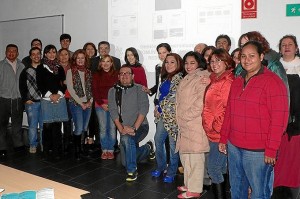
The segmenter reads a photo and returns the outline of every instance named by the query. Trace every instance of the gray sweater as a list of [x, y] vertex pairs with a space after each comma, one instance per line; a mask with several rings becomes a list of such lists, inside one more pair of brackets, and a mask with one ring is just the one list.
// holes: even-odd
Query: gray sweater
[[16, 74], [14, 71], [12, 67], [9, 63], [6, 58], [4, 60], [0, 61], [0, 97], [10, 99], [22, 98], [19, 90], [19, 78], [22, 71], [25, 67], [18, 58], [17, 60], [16, 69]]
[[[139, 114], [144, 115], [145, 117], [145, 121], [144, 119], [143, 124], [147, 124], [148, 122], [146, 116], [149, 110], [149, 102], [147, 94], [143, 91], [142, 90], [142, 86], [138, 84], [134, 84], [134, 86], [130, 88], [124, 89], [122, 91], [121, 113], [122, 115], [123, 125], [133, 126]], [[108, 102], [110, 114], [113, 121], [119, 118], [118, 108], [117, 105], [115, 96], [116, 90], [117, 89], [113, 87], [109, 90], [108, 97]]]

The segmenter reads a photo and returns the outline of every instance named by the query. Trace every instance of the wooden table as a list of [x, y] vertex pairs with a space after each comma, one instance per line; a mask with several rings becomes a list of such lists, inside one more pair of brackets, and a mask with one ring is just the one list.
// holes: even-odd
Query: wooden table
[[6, 190], [2, 193], [21, 192], [27, 190], [39, 190], [43, 188], [54, 188], [55, 199], [80, 199], [80, 196], [89, 192], [60, 183], [50, 180], [37, 176], [9, 167], [0, 164], [0, 188], [4, 188]]

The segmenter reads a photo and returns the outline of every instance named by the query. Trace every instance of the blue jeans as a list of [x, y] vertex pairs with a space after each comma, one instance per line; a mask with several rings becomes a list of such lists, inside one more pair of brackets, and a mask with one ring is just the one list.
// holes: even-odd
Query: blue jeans
[[167, 170], [167, 176], [174, 177], [176, 174], [178, 166], [179, 158], [179, 154], [175, 153], [176, 143], [173, 137], [169, 137], [169, 143], [170, 149], [171, 150], [166, 153], [170, 153], [170, 163], [168, 167], [167, 167], [165, 143], [167, 136], [169, 136], [168, 132], [166, 131], [164, 127], [163, 121], [161, 118], [156, 125], [156, 132], [154, 137], [156, 150], [155, 152], [156, 156], [157, 170], [163, 172], [166, 168]]
[[31, 147], [37, 147], [38, 143], [37, 134], [37, 130], [39, 126], [40, 132], [40, 143], [42, 143], [42, 135], [43, 123], [42, 116], [41, 103], [39, 102], [35, 102], [32, 104], [25, 104], [25, 110], [27, 115], [29, 128], [28, 135], [29, 133], [29, 143]]
[[102, 150], [113, 151], [114, 151], [114, 147], [116, 140], [116, 128], [114, 123], [111, 118], [109, 111], [105, 111], [104, 109], [100, 107], [96, 107], [96, 113], [98, 120], [99, 124], [100, 140]]
[[72, 102], [69, 102], [69, 104], [73, 120], [75, 128], [74, 130], [74, 134], [77, 135], [81, 135], [83, 131], [87, 131], [89, 121], [91, 113], [91, 108], [86, 108], [88, 109], [83, 110], [81, 106], [76, 104]]
[[210, 150], [208, 156], [208, 162], [207, 166], [209, 177], [211, 178], [212, 182], [212, 183], [219, 184], [223, 182], [224, 181], [223, 174], [226, 174], [227, 170], [227, 156], [223, 153], [219, 152], [218, 145], [220, 143], [216, 142], [210, 142], [212, 141], [209, 142], [210, 146]]
[[[128, 173], [132, 173], [136, 171], [137, 167], [137, 162], [147, 159], [150, 153], [150, 148], [147, 144], [139, 147], [139, 142], [140, 142], [147, 136], [149, 129], [149, 125], [147, 124], [142, 124], [138, 129], [136, 134], [134, 135], [136, 136], [124, 135], [120, 135], [120, 141], [123, 149], [121, 151], [121, 156], [125, 155], [125, 161], [126, 169]], [[125, 154], [123, 154], [123, 150], [124, 152]]]
[[272, 194], [273, 186], [273, 181], [274, 177], [273, 166], [264, 163], [264, 152], [251, 151], [236, 147], [228, 142], [228, 154], [229, 176], [231, 188], [231, 193], [232, 199], [248, 199], [248, 190], [249, 186], [252, 188], [251, 198], [256, 199], [270, 199]]

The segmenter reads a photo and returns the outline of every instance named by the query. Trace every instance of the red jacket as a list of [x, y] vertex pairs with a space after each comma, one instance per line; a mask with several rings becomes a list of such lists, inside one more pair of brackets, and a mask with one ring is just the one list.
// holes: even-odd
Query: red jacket
[[211, 142], [219, 142], [220, 138], [220, 133], [224, 118], [228, 98], [231, 85], [233, 81], [234, 77], [232, 70], [226, 70], [221, 76], [217, 78], [216, 74], [212, 73], [210, 76], [211, 82], [206, 91], [204, 102], [204, 106], [202, 114], [202, 121], [203, 127], [208, 137]]
[[140, 66], [136, 67], [131, 67], [133, 71], [134, 77], [134, 82], [138, 84], [141, 84], [143, 86], [148, 87], [147, 84], [147, 80], [145, 70], [143, 67], [144, 66]]
[[225, 115], [225, 117], [221, 131], [221, 136], [220, 143], [226, 144], [229, 140], [234, 146], [251, 150], [264, 150], [266, 156], [274, 158], [281, 142], [281, 138], [286, 128], [287, 124], [289, 111], [288, 108], [288, 99], [287, 90], [282, 80], [274, 73], [269, 70], [265, 67], [262, 67], [259, 72], [250, 79], [247, 84], [244, 85], [244, 78], [245, 74], [238, 77], [234, 80], [232, 84]]

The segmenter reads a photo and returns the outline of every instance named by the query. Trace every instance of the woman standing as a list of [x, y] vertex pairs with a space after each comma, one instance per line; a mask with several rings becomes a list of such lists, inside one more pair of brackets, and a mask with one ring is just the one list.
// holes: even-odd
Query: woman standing
[[232, 70], [234, 67], [234, 62], [231, 58], [227, 51], [223, 49], [217, 49], [213, 51], [209, 60], [210, 65], [209, 66], [212, 72], [210, 76], [211, 84], [207, 87], [205, 95], [203, 111], [202, 116], [202, 121], [203, 127], [209, 140], [210, 150], [208, 157], [208, 172], [210, 177], [212, 181], [212, 186], [215, 198], [220, 199], [225, 198], [224, 181], [225, 180], [223, 175], [227, 173], [227, 156], [224, 154], [219, 152], [218, 148], [218, 144], [220, 139], [220, 132], [223, 122], [229, 93], [230, 89], [234, 76]]
[[[174, 53], [169, 53], [166, 57], [162, 67], [161, 78], [162, 83], [159, 88], [159, 93], [158, 104], [155, 109], [154, 115], [158, 119], [155, 136], [154, 137], [156, 149], [155, 153], [157, 166], [156, 170], [152, 171], [151, 174], [154, 177], [158, 177], [162, 175], [165, 169], [167, 171], [166, 175], [163, 180], [163, 181], [167, 183], [172, 183], [176, 174], [178, 163], [179, 158], [178, 153], [175, 152], [176, 142], [178, 132], [178, 128], [175, 117], [176, 113], [175, 107], [176, 105], [175, 101], [175, 97], [179, 83], [183, 77], [183, 62], [180, 56]], [[165, 141], [168, 136], [169, 140], [169, 151], [166, 152], [165, 145]], [[166, 153], [170, 153], [170, 162], [167, 167], [167, 160]]]
[[43, 53], [43, 58], [42, 63], [44, 64], [38, 66], [36, 71], [37, 79], [37, 85], [42, 95], [41, 105], [43, 120], [43, 134], [42, 138], [44, 154], [47, 157], [51, 151], [55, 158], [60, 158], [61, 154], [62, 147], [62, 143], [61, 122], [68, 120], [67, 108], [66, 103], [64, 96], [65, 88], [64, 84], [65, 78], [65, 73], [63, 67], [60, 66], [57, 59], [57, 50], [55, 46], [50, 44], [45, 47]]
[[202, 119], [201, 115], [203, 107], [204, 92], [207, 85], [207, 80], [205, 79], [209, 77], [209, 73], [206, 69], [206, 61], [199, 53], [190, 51], [184, 56], [185, 70], [188, 73], [180, 83], [176, 95], [176, 118], [178, 123], [179, 131], [176, 147], [176, 151], [179, 151], [181, 161], [184, 168], [184, 185], [177, 188], [178, 190], [184, 192], [178, 195], [178, 198], [189, 198], [200, 197], [202, 192], [205, 162], [205, 152], [209, 152], [209, 147], [208, 140], [201, 123]]
[[75, 158], [80, 160], [81, 150], [81, 137], [82, 133], [87, 131], [89, 121], [91, 113], [91, 107], [93, 99], [92, 96], [92, 76], [91, 72], [88, 68], [88, 59], [84, 50], [80, 49], [75, 51], [72, 57], [71, 65], [71, 69], [67, 70], [67, 87], [71, 97], [69, 103], [75, 129], [73, 134], [75, 150]]
[[143, 64], [139, 63], [139, 57], [138, 53], [136, 49], [132, 47], [131, 47], [127, 49], [126, 48], [125, 55], [125, 59], [124, 57], [126, 64], [124, 65], [131, 67], [133, 71], [134, 77], [134, 82], [141, 85], [146, 87], [147, 89], [147, 82], [145, 70], [142, 65]]
[[116, 140], [116, 128], [114, 123], [111, 118], [108, 108], [108, 92], [110, 88], [114, 86], [114, 85], [118, 80], [118, 71], [114, 70], [113, 59], [110, 55], [104, 55], [101, 59], [99, 64], [101, 69], [93, 75], [93, 93], [95, 101], [95, 105], [96, 113], [98, 118], [100, 135], [100, 139], [102, 151], [101, 159], [114, 159], [114, 147]]
[[287, 73], [289, 83], [290, 93], [290, 120], [288, 125], [287, 132], [283, 134], [281, 145], [279, 149], [278, 158], [277, 162], [274, 169], [274, 185], [275, 189], [274, 192], [274, 196], [278, 195], [277, 194], [276, 187], [284, 186], [286, 190], [292, 191], [292, 198], [296, 199], [300, 192], [300, 160], [299, 156], [300, 146], [300, 131], [299, 127], [300, 117], [300, 105], [299, 107], [300, 93], [299, 89], [300, 83], [300, 65], [299, 50], [296, 37], [292, 35], [286, 35], [279, 41], [279, 51], [282, 56], [280, 60]]
[[262, 65], [262, 61], [264, 57], [262, 44], [256, 41], [249, 41], [241, 48], [241, 63], [245, 71], [233, 81], [226, 109], [225, 116], [221, 131], [221, 137], [219, 147], [220, 152], [227, 154], [226, 143], [228, 146], [228, 157], [229, 175], [232, 199], [248, 198], [248, 188], [251, 187], [251, 198], [270, 199], [273, 188], [273, 167], [276, 162], [276, 154], [280, 144], [282, 135], [286, 128], [288, 119], [288, 97], [287, 90], [283, 82], [278, 76]]

